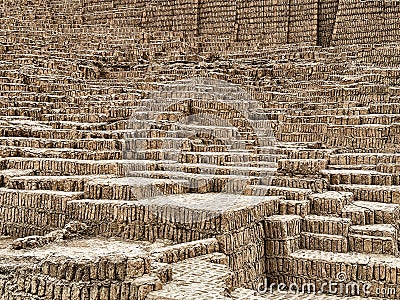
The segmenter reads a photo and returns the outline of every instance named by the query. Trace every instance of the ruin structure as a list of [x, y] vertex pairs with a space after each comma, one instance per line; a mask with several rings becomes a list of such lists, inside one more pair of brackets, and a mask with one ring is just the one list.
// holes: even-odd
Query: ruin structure
[[[396, 299], [400, 298], [399, 224], [400, 218], [400, 8], [399, 1], [321, 0], [0, 0], [0, 298], [6, 300], [36, 299], [74, 300], [283, 299], [331, 299], [328, 295]], [[277, 292], [278, 285], [309, 288], [310, 295]]]

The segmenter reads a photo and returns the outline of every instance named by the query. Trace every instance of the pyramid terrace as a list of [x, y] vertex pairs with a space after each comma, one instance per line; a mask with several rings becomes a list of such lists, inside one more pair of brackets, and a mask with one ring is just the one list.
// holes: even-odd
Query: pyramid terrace
[[0, 0], [0, 298], [6, 300], [185, 300], [245, 300], [314, 299], [319, 300], [400, 299], [400, 6], [398, 1], [324, 0], [217, 0]]

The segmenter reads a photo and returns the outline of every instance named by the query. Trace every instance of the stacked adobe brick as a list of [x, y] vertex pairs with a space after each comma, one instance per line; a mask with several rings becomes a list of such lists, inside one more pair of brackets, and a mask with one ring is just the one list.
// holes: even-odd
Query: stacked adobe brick
[[[316, 46], [317, 21], [324, 26], [325, 42], [333, 29], [333, 46], [358, 41], [371, 43], [397, 40], [395, 27], [388, 36], [345, 25], [354, 20], [346, 16], [356, 12], [356, 22], [368, 15], [369, 24], [383, 24], [389, 28], [396, 11], [391, 3], [377, 9], [377, 3], [339, 4], [337, 18], [330, 9], [326, 19], [316, 19], [315, 11], [329, 11], [320, 3], [282, 3], [266, 6], [263, 1], [206, 3], [201, 2], [199, 15], [208, 23], [196, 20], [201, 36], [188, 38], [182, 33], [149, 32], [145, 28], [155, 29], [162, 26], [177, 31], [192, 19], [170, 8], [153, 13], [159, 24], [143, 13], [155, 6], [153, 2], [93, 1], [89, 2], [35, 1], [28, 5], [22, 1], [2, 2], [0, 84], [1, 173], [0, 177], [1, 233], [15, 237], [43, 234], [62, 227], [70, 220], [79, 220], [89, 224], [93, 235], [121, 238], [127, 240], [167, 238], [179, 243], [216, 237], [233, 273], [232, 281], [235, 286], [255, 287], [266, 275], [270, 281], [320, 284], [334, 280], [344, 271], [346, 282], [370, 282], [376, 287], [394, 287], [397, 282], [397, 272], [399, 204], [398, 145], [399, 127], [398, 50], [396, 45], [353, 45], [325, 49]], [[122, 145], [128, 120], [137, 106], [142, 105], [160, 82], [198, 76], [226, 79], [242, 85], [257, 100], [262, 101], [278, 142], [276, 146], [278, 168], [270, 186], [254, 178], [244, 191], [247, 196], [227, 196], [230, 202], [216, 212], [210, 207], [199, 207], [199, 203], [211, 195], [188, 195], [185, 183], [164, 179], [167, 162], [159, 160], [164, 153], [158, 144], [139, 160], [123, 161]], [[228, 168], [221, 165], [221, 154], [216, 151], [207, 157], [216, 160], [206, 168], [222, 172], [212, 177], [207, 189], [198, 192], [220, 192]], [[195, 182], [208, 181], [197, 174], [200, 167], [185, 165], [185, 177], [180, 179]], [[207, 151], [185, 154], [186, 163], [194, 162]], [[217, 33], [236, 36], [236, 40], [249, 40], [248, 44], [224, 37], [203, 37]], [[155, 203], [142, 198], [157, 196], [160, 190], [168, 195]], [[139, 178], [126, 180], [124, 169], [127, 165]], [[252, 42], [259, 29], [264, 31], [265, 42]], [[191, 15], [194, 8], [186, 2], [177, 5]], [[289, 42], [308, 42], [309, 45], [269, 45]], [[374, 17], [381, 14], [391, 16], [383, 21]], [[181, 255], [172, 248], [170, 258]], [[246, 205], [249, 199], [260, 205]], [[225, 23], [222, 16], [228, 16], [230, 21]], [[76, 286], [73, 280], [65, 286]]]

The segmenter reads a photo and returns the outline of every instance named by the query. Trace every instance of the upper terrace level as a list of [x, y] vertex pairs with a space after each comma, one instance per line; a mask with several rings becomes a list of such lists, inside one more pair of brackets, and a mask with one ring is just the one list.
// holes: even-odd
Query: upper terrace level
[[49, 24], [58, 23], [61, 28], [83, 25], [106, 25], [114, 29], [117, 36], [122, 32], [129, 33], [134, 28], [144, 29], [151, 33], [158, 31], [173, 32], [179, 35], [191, 37], [214, 36], [223, 37], [232, 42], [248, 42], [257, 40], [272, 45], [303, 43], [327, 47], [332, 46], [358, 44], [376, 44], [397, 42], [400, 36], [399, 15], [400, 7], [396, 1], [328, 0], [236, 0], [232, 1], [184, 0], [169, 1], [165, 0], [70, 0], [66, 1], [52, 0], [36, 0], [23, 4], [21, 0], [5, 0], [3, 4], [2, 15], [16, 15], [9, 20], [10, 25], [15, 23], [22, 11], [17, 8], [22, 4], [26, 7], [24, 20], [42, 20]]

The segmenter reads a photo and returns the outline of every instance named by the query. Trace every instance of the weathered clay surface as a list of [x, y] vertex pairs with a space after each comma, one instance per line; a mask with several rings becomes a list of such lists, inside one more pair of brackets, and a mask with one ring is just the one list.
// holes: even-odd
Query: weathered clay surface
[[311, 285], [323, 294], [350, 296], [348, 291], [328, 291], [327, 284], [333, 283], [370, 287], [356, 295], [393, 299], [400, 299], [399, 231], [400, 213], [400, 88], [399, 5], [394, 1], [321, 0], [317, 1], [243, 1], [57, 0], [2, 0], [0, 4], [0, 236], [0, 297], [6, 299], [108, 300], [117, 299], [330, 299], [330, 296], [255, 292], [265, 285]]

